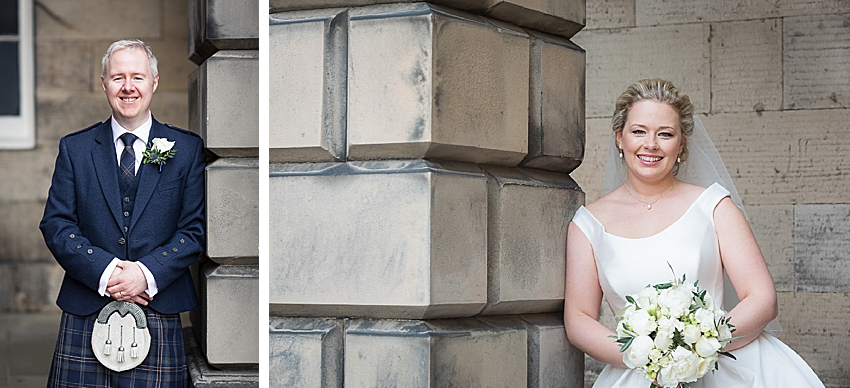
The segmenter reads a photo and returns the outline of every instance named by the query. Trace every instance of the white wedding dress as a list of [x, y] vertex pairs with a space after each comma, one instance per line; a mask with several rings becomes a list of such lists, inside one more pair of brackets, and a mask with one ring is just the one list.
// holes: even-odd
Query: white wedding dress
[[[626, 304], [625, 296], [637, 293], [648, 285], [668, 282], [674, 280], [668, 262], [679, 278], [685, 273], [688, 282], [699, 280], [699, 286], [709, 292], [716, 301], [723, 301], [723, 274], [717, 238], [714, 227], [713, 212], [718, 203], [729, 194], [721, 185], [715, 183], [700, 195], [680, 219], [664, 230], [650, 237], [634, 239], [620, 237], [608, 234], [600, 223], [584, 206], [576, 212], [573, 221], [590, 241], [595, 255], [597, 270], [604, 297], [612, 311], [616, 312]], [[718, 371], [710, 372], [690, 386], [696, 388], [754, 387], [758, 388], [803, 387], [824, 387], [810, 367], [791, 349], [771, 334], [763, 332], [756, 340], [744, 347], [731, 352], [738, 360], [720, 356]], [[649, 388], [650, 381], [637, 371], [608, 365], [602, 371], [593, 387]]]

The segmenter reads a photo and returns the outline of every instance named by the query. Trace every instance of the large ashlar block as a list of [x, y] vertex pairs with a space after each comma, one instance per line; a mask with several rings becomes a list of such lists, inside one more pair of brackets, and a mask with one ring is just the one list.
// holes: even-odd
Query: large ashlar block
[[491, 167], [485, 167], [488, 179], [488, 302], [481, 314], [493, 315], [549, 312], [562, 308], [564, 295], [566, 236], [567, 228], [574, 213], [584, 202], [584, 194], [571, 178], [566, 175], [532, 170]]
[[348, 160], [424, 158], [515, 166], [525, 157], [528, 147], [528, 96], [530, 39], [522, 30], [424, 3], [358, 8], [350, 11], [348, 86]]
[[345, 142], [348, 15], [341, 10], [326, 10], [283, 13], [271, 15], [269, 30], [269, 45], [272, 59], [269, 64], [270, 90], [274, 91], [269, 102], [269, 158], [271, 163], [294, 162], [325, 162], [345, 160]]
[[200, 291], [201, 301], [201, 323], [199, 341], [210, 365], [222, 368], [244, 366], [259, 363], [258, 327], [259, 267], [255, 265], [218, 265], [213, 262], [207, 262], [202, 268]]
[[[45, 0], [38, 2], [34, 12], [38, 21], [35, 25], [35, 35], [50, 40], [107, 40], [114, 41], [120, 39], [125, 39], [129, 36], [145, 40], [160, 38], [163, 24], [161, 7], [141, 2], [135, 3], [105, 3], [101, 0], [79, 0], [71, 2], [60, 0]], [[105, 20], [121, 21], [114, 23], [104, 23]]]
[[580, 164], [584, 155], [585, 123], [585, 51], [565, 39], [529, 31], [533, 39], [531, 49], [529, 110], [528, 131], [528, 154], [522, 162], [522, 166], [566, 173], [570, 172]]
[[422, 318], [471, 316], [479, 312], [486, 302], [487, 267], [486, 260], [486, 178], [477, 166], [412, 160], [338, 163], [332, 164], [283, 164], [270, 166], [270, 244], [269, 272], [270, 286], [269, 304], [272, 314], [284, 316], [353, 316], [387, 318]]
[[[814, 15], [785, 18], [783, 24], [783, 53], [784, 87], [783, 100], [785, 109], [850, 108], [850, 71], [850, 47], [846, 43], [850, 38], [850, 12], [836, 15]], [[846, 3], [843, 12], [848, 12]]]
[[801, 15], [836, 13], [843, 13], [847, 11], [847, 5], [845, 0], [797, 0], [793, 1], [753, 0], [744, 1], [736, 0], [677, 0], [674, 7], [668, 0], [645, 0], [635, 1], [631, 1], [635, 9], [637, 26], [646, 25], [704, 23], [722, 21], [730, 21], [753, 20]]
[[363, 320], [352, 320], [347, 323], [345, 341], [345, 387], [471, 387], [514, 388], [527, 386], [527, 333], [523, 327], [496, 327], [472, 318], [427, 321]]
[[796, 205], [794, 211], [794, 244], [796, 291], [801, 292], [822, 292], [845, 293], [850, 292], [850, 241], [846, 238], [850, 232], [850, 225], [847, 221], [850, 216], [850, 204], [813, 204], [811, 205]]
[[220, 51], [207, 60], [190, 75], [190, 129], [201, 135], [205, 141], [205, 147], [220, 157], [243, 157], [258, 156], [259, 138], [259, 102], [257, 98], [259, 91], [259, 59], [257, 50]]
[[528, 387], [538, 388], [551, 387], [581, 387], [584, 374], [584, 353], [570, 344], [566, 335], [562, 313], [527, 315], [520, 317], [527, 328], [528, 334], [528, 352], [529, 356], [528, 369]]
[[[489, 17], [552, 34], [568, 37], [572, 36], [585, 25], [586, 0], [435, 0], [429, 2], [436, 4]], [[276, 0], [269, 0], [269, 5], [272, 12], [305, 10], [318, 8], [341, 7], [355, 7], [391, 3], [408, 3], [419, 2], [419, 0]]]
[[206, 174], [207, 256], [218, 264], [257, 263], [259, 255], [259, 189], [258, 160], [254, 158], [226, 158], [218, 160], [207, 166]]
[[749, 218], [749, 222], [772, 276], [777, 291], [795, 291], [795, 270], [794, 251], [795, 237], [794, 205], [771, 205], [749, 206], [745, 209]]
[[582, 47], [593, 48], [587, 52], [586, 108], [588, 117], [611, 117], [617, 97], [631, 84], [641, 79], [662, 77], [672, 82], [681, 90], [689, 96], [697, 113], [710, 112], [711, 72], [710, 25], [706, 23], [699, 24], [603, 30], [589, 30], [580, 32], [571, 40]]
[[338, 319], [306, 318], [288, 318], [272, 317], [269, 322], [269, 386], [276, 388], [300, 387], [337, 388], [343, 387], [343, 321]]
[[239, 369], [219, 369], [209, 364], [204, 353], [196, 339], [192, 327], [185, 327], [183, 333], [188, 371], [191, 381], [190, 386], [194, 388], [255, 388], [260, 386], [258, 368], [255, 366], [251, 368]]
[[585, 29], [614, 28], [622, 28], [635, 27], [635, 0], [608, 0], [604, 1], [589, 1], [586, 5], [586, 17], [587, 21]]
[[259, 19], [257, 14], [259, 7], [259, 0], [198, 0], [189, 2], [189, 58], [198, 65], [202, 64], [205, 60], [220, 50], [255, 50], [259, 48]]

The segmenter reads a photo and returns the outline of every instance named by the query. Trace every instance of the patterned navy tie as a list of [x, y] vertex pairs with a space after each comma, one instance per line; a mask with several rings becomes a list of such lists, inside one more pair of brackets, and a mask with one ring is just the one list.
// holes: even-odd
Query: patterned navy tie
[[122, 171], [121, 177], [126, 186], [130, 186], [135, 176], [135, 153], [133, 148], [133, 144], [137, 138], [136, 136], [129, 132], [120, 136], [125, 145], [124, 149], [121, 155], [120, 164]]

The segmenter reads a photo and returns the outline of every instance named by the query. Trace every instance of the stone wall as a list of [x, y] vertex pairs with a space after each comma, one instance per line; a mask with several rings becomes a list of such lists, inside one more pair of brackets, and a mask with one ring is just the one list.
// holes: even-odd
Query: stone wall
[[113, 0], [84, 0], [71, 2], [59, 0], [35, 1], [36, 123], [37, 140], [35, 150], [0, 151], [0, 220], [0, 293], [0, 312], [15, 312], [58, 310], [54, 302], [64, 273], [46, 247], [38, 227], [43, 211], [58, 150], [58, 141], [62, 136], [109, 118], [111, 113], [100, 84], [101, 58], [110, 44], [118, 39], [137, 38], [147, 41], [159, 59], [160, 82], [152, 103], [152, 111], [157, 120], [188, 129], [188, 74], [197, 66], [187, 59], [187, 2], [162, 0], [130, 3]]
[[[587, 25], [573, 40], [587, 51], [587, 130], [586, 159], [573, 175], [587, 194], [588, 203], [597, 199], [601, 191], [601, 180], [614, 100], [630, 83], [642, 78], [659, 77], [668, 79], [689, 94], [729, 170], [746, 207], [750, 221], [773, 276], [779, 296], [779, 320], [783, 328], [780, 338], [798, 352], [812, 367], [828, 387], [850, 387], [850, 374], [845, 351], [850, 344], [846, 321], [850, 305], [850, 252], [847, 248], [850, 178], [850, 141], [847, 136], [850, 119], [850, 46], [850, 1], [816, 0], [787, 2], [726, 0], [708, 2], [695, 0], [587, 0]], [[602, 365], [588, 358], [587, 381], [592, 382]]]

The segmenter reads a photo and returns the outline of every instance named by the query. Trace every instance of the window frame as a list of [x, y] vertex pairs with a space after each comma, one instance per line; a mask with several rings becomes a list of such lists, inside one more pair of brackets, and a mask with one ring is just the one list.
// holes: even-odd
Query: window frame
[[19, 29], [18, 33], [19, 61], [19, 69], [20, 111], [18, 116], [0, 116], [0, 150], [21, 149], [32, 149], [36, 147], [35, 114], [35, 92], [34, 29], [33, 0], [18, 0], [18, 17]]

